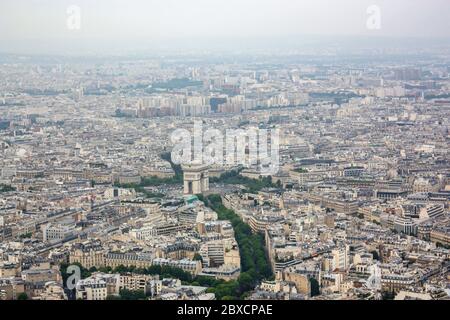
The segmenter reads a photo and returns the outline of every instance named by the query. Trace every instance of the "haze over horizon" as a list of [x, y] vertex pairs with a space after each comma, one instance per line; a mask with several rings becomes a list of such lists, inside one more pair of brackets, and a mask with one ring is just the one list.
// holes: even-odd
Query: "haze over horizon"
[[[348, 37], [358, 37], [369, 41], [384, 38], [404, 38], [443, 39], [447, 45], [450, 38], [450, 2], [445, 0], [422, 1], [418, 0], [344, 0], [338, 1], [328, 0], [306, 1], [284, 0], [214, 0], [190, 0], [186, 1], [170, 0], [100, 0], [96, 1], [82, 0], [2, 0], [0, 4], [0, 52], [29, 53], [94, 53], [146, 51], [165, 48], [170, 50], [197, 49], [219, 46], [238, 49], [253, 46], [259, 48], [278, 46], [283, 47], [283, 41], [291, 45], [310, 43], [312, 38], [328, 39]], [[367, 21], [371, 14], [366, 11], [372, 4], [380, 8], [380, 29], [367, 28]], [[74, 30], [67, 27], [68, 10], [72, 5], [80, 9], [80, 28]], [[275, 43], [267, 43], [269, 39], [276, 39]]]

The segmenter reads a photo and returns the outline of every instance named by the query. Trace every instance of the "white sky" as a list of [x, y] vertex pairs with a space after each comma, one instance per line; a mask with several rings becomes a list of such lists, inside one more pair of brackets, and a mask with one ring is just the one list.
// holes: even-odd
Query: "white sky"
[[[97, 40], [107, 42], [165, 40], [210, 37], [218, 38], [222, 37], [237, 38], [275, 36], [321, 35], [355, 35], [407, 37], [443, 37], [450, 38], [450, 0], [0, 0], [0, 52], [16, 47], [32, 50], [36, 43], [45, 43], [48, 50], [64, 41], [93, 41]], [[74, 31], [67, 28], [67, 9], [71, 4], [81, 7], [81, 29]], [[366, 11], [370, 5], [378, 5], [381, 10], [381, 30], [369, 30], [366, 26], [368, 15]]]

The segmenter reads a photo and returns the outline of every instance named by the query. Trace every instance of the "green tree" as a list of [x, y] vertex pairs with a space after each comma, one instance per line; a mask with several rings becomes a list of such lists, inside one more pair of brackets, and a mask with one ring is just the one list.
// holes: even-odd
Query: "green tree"
[[16, 188], [12, 187], [13, 186], [9, 185], [0, 184], [0, 193], [5, 192], [17, 191], [16, 190]]
[[375, 250], [371, 251], [371, 252], [373, 256], [373, 259], [376, 260], [380, 260], [380, 258], [378, 252]]
[[27, 300], [29, 299], [28, 295], [24, 292], [22, 293], [20, 293], [17, 298], [17, 300]]
[[235, 238], [238, 243], [241, 259], [241, 274], [238, 279], [236, 288], [222, 283], [216, 284], [214, 292], [218, 300], [227, 296], [243, 296], [249, 291], [253, 290], [257, 282], [265, 278], [273, 277], [272, 270], [266, 254], [264, 236], [261, 234], [256, 234], [252, 233], [251, 228], [241, 220], [239, 216], [233, 211], [223, 206], [220, 195], [212, 194], [207, 197], [206, 204], [217, 212], [219, 220], [230, 220], [235, 232]]
[[315, 278], [311, 277], [309, 280], [311, 285], [311, 297], [313, 297], [319, 295], [320, 295], [320, 287], [318, 282]]
[[202, 257], [199, 253], [195, 253], [195, 254], [193, 258], [194, 261], [199, 261], [203, 262], [203, 258]]
[[97, 270], [100, 272], [105, 273], [110, 273], [112, 272], [112, 268], [109, 266], [107, 267], [101, 267]]
[[255, 286], [254, 279], [249, 273], [245, 272], [243, 273], [241, 273], [238, 279], [239, 287], [240, 292], [244, 292], [252, 290], [254, 287]]
[[395, 294], [396, 293], [387, 291], [382, 293], [382, 299], [385, 300], [393, 300], [395, 298]]
[[123, 300], [146, 300], [147, 298], [144, 291], [142, 290], [135, 290], [137, 291], [125, 289], [121, 289], [120, 292], [120, 299]]

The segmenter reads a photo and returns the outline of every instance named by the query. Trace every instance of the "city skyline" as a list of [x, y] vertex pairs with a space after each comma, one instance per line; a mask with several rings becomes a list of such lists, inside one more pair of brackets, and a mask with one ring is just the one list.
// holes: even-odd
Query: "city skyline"
[[[152, 310], [162, 309], [167, 315], [206, 317], [233, 316], [259, 317], [277, 315], [291, 306], [297, 311], [311, 304], [340, 301], [348, 314], [347, 300], [364, 301], [371, 307], [381, 300], [435, 300], [443, 304], [450, 300], [450, 25], [449, 0], [415, 1], [307, 1], [275, 0], [105, 1], [8, 0], [0, 2], [0, 307], [14, 300], [55, 301], [94, 301], [139, 300]], [[337, 313], [337, 307], [325, 308]]]

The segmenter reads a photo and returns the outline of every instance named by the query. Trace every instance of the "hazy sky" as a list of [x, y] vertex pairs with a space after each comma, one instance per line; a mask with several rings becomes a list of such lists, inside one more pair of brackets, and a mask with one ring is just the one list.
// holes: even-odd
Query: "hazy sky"
[[[109, 43], [117, 46], [135, 44], [152, 41], [171, 41], [204, 38], [231, 38], [292, 36], [311, 35], [349, 35], [411, 37], [443, 37], [450, 38], [450, 0], [199, 0], [0, 0], [0, 52], [25, 51], [58, 51], [66, 45], [95, 46], [95, 43]], [[67, 8], [73, 5], [78, 6], [81, 11], [80, 29], [71, 30], [67, 26], [68, 15]], [[366, 23], [369, 16], [366, 9], [373, 4], [380, 8], [380, 29], [368, 29]]]

